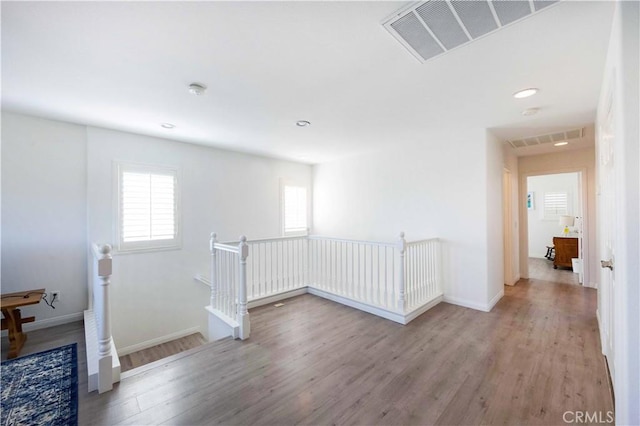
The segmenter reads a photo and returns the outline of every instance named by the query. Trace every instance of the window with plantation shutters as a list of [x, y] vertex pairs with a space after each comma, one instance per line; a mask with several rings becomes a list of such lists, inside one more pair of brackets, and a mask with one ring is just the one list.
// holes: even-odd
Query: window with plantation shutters
[[545, 192], [544, 195], [544, 220], [559, 220], [560, 216], [567, 215], [568, 213], [568, 192]]
[[119, 168], [118, 191], [118, 221], [119, 249], [124, 251], [133, 250], [171, 248], [178, 247], [178, 230], [177, 173], [174, 169], [144, 166], [126, 165], [120, 164]]
[[307, 217], [307, 187], [288, 185], [283, 186], [282, 204], [283, 224], [283, 235], [301, 234], [306, 233], [308, 226]]

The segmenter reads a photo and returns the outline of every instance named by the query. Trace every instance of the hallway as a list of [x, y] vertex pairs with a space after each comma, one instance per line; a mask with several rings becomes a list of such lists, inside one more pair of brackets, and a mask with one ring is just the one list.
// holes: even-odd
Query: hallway
[[552, 283], [558, 283], [580, 285], [579, 280], [579, 274], [575, 273], [569, 268], [564, 268], [560, 267], [557, 269], [553, 269], [553, 261], [545, 259], [529, 257], [528, 259], [529, 275], [530, 279]]

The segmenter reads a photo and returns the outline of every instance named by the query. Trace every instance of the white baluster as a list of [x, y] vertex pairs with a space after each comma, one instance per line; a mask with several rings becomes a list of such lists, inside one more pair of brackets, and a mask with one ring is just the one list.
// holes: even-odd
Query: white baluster
[[383, 303], [385, 307], [389, 307], [388, 296], [389, 298], [388, 291], [388, 274], [387, 253], [387, 247], [383, 247], [384, 255], [384, 298]]
[[405, 298], [405, 259], [406, 243], [405, 236], [404, 232], [400, 232], [400, 240], [398, 244], [398, 248], [400, 255], [399, 270], [399, 274], [398, 281], [399, 279], [398, 302], [397, 309], [401, 312], [405, 312], [406, 303]]
[[355, 298], [356, 296], [355, 274], [355, 257], [354, 248], [353, 244], [349, 243], [347, 243], [349, 248], [350, 248], [351, 258], [351, 271], [350, 292], [351, 296]]
[[376, 283], [375, 296], [376, 294], [375, 300], [377, 304], [382, 305], [381, 297], [380, 284], [380, 270], [381, 266], [380, 257], [380, 246], [376, 246], [375, 266], [376, 274]]
[[240, 326], [240, 338], [243, 340], [249, 338], [250, 332], [250, 326], [249, 315], [247, 307], [247, 291], [246, 260], [248, 256], [248, 247], [245, 236], [241, 236], [239, 245], [240, 267], [240, 271], [238, 291], [239, 306], [238, 315], [238, 322]]
[[210, 251], [211, 255], [210, 262], [210, 280], [211, 284], [210, 305], [212, 309], [216, 308], [217, 298], [217, 274], [216, 255], [216, 251], [215, 244], [217, 241], [217, 234], [213, 232], [210, 235]]
[[263, 259], [266, 258], [266, 254], [263, 258], [262, 250], [263, 244], [261, 243], [257, 243], [255, 252], [258, 257], [253, 260], [257, 264], [258, 272], [258, 291], [261, 297], [266, 293], [266, 280], [263, 275], [262, 270]]
[[442, 272], [441, 268], [442, 262], [442, 248], [440, 240], [436, 240], [434, 250], [434, 278], [435, 288], [438, 293], [440, 293], [443, 291], [442, 286]]
[[425, 293], [426, 287], [426, 281], [427, 283], [426, 272], [428, 271], [427, 267], [425, 251], [428, 245], [426, 244], [420, 244], [419, 249], [420, 256], [419, 257], [420, 279], [419, 296], [421, 301], [425, 301], [428, 295]]

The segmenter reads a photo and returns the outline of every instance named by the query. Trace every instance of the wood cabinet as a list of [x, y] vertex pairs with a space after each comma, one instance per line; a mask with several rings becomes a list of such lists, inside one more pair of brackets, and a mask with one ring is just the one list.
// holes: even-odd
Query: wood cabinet
[[578, 258], [578, 238], [574, 237], [554, 237], [553, 242], [555, 249], [554, 269], [560, 266], [572, 268], [572, 258]]

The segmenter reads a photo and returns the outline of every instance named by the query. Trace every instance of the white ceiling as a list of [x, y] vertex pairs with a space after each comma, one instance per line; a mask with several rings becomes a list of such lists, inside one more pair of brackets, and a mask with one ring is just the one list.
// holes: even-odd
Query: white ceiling
[[[2, 2], [2, 108], [6, 110], [312, 163], [327, 161], [389, 145], [437, 142], [429, 139], [430, 130], [466, 127], [489, 128], [500, 138], [510, 139], [581, 127], [594, 121], [614, 5], [607, 1], [566, 1], [421, 65], [380, 24], [406, 2], [291, 2]], [[542, 89], [532, 98], [515, 100], [511, 93], [530, 86]], [[197, 81], [209, 86], [205, 96], [189, 95], [187, 85]], [[539, 106], [541, 113], [529, 117], [521, 116], [522, 109]], [[295, 127], [296, 120], [311, 120], [309, 128]], [[163, 121], [177, 125], [173, 130], [161, 129]]]

